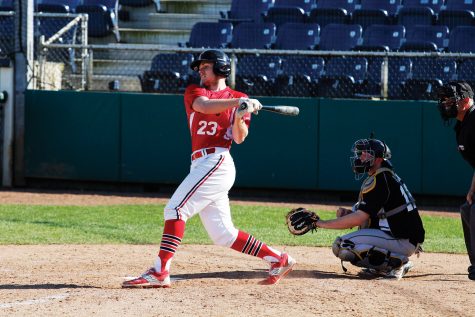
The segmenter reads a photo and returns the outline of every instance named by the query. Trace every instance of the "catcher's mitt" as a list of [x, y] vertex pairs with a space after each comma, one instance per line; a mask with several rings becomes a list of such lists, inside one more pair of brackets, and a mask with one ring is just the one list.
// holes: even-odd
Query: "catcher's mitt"
[[301, 207], [290, 210], [286, 216], [286, 222], [289, 230], [291, 234], [296, 235], [302, 235], [306, 233], [311, 230], [317, 230], [316, 222], [321, 218], [314, 212]]

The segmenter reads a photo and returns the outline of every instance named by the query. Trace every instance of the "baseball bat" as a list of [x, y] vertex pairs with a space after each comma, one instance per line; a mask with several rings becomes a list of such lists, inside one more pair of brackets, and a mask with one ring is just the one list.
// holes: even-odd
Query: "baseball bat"
[[299, 113], [299, 108], [294, 106], [276, 105], [278, 106], [263, 105], [261, 110], [263, 110], [273, 112], [284, 115], [293, 116], [297, 116]]

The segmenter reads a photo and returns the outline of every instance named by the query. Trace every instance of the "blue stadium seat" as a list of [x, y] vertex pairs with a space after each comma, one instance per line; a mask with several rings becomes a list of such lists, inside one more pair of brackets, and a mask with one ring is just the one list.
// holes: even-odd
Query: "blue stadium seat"
[[466, 53], [471, 53], [475, 52], [475, 26], [458, 26], [451, 31], [449, 39], [448, 52]]
[[428, 46], [434, 44], [437, 51], [442, 51], [446, 49], [448, 45], [449, 41], [449, 31], [447, 26], [437, 25], [417, 25], [406, 28], [406, 42], [402, 44], [401, 50], [404, 50], [403, 47], [412, 45], [415, 47], [419, 46], [420, 47]]
[[103, 37], [113, 33], [118, 43], [120, 40], [120, 36], [118, 26], [118, 0], [83, 0], [83, 4], [76, 6], [76, 13], [86, 13], [89, 15], [88, 24], [88, 35], [91, 37]]
[[321, 30], [319, 46], [318, 47], [319, 50], [343, 50], [341, 51], [351, 50], [358, 45], [361, 44], [362, 38], [362, 28], [360, 25], [348, 24], [328, 24]]
[[364, 87], [368, 65], [367, 59], [363, 57], [336, 57], [328, 60], [325, 65], [325, 71], [319, 82], [318, 89], [318, 96], [334, 98], [350, 98], [361, 92], [362, 88]]
[[14, 11], [14, 1], [12, 0], [0, 0], [0, 11]]
[[71, 13], [71, 11], [68, 5], [64, 4], [55, 4], [43, 3], [39, 3], [36, 8], [37, 12], [57, 13]]
[[392, 19], [388, 14], [386, 10], [380, 9], [358, 9], [353, 12], [352, 17], [352, 23], [361, 25], [364, 31], [368, 26], [377, 24], [379, 25], [390, 24], [392, 23]]
[[318, 0], [317, 3], [317, 8], [341, 8], [345, 9], [350, 15], [358, 6], [358, 4], [356, 0]]
[[436, 16], [434, 12], [431, 8], [427, 7], [404, 7], [399, 10], [397, 17], [397, 24], [404, 25], [407, 29], [412, 26], [417, 25], [433, 25], [436, 20]]
[[219, 22], [198, 22], [193, 25], [190, 35], [189, 41], [186, 43], [188, 47], [201, 48], [226, 48], [230, 42], [232, 37], [232, 33], [233, 27], [231, 23]]
[[395, 51], [399, 49], [405, 37], [405, 30], [404, 26], [400, 25], [371, 25], [364, 31], [363, 36], [363, 45], [357, 48], [364, 50], [370, 49], [379, 50], [388, 50]]
[[73, 13], [74, 11], [75, 13], [76, 8], [80, 3], [81, 5], [82, 0], [42, 0], [37, 2], [39, 3], [37, 4], [52, 4], [65, 5], [69, 7], [69, 12]]
[[469, 83], [471, 87], [475, 87], [475, 71], [474, 73], [475, 65], [475, 60], [473, 59], [469, 59], [465, 60], [461, 61], [463, 62], [458, 63], [457, 72], [458, 73], [457, 78], [459, 80], [463, 80], [468, 82]]
[[255, 49], [263, 49], [270, 48], [275, 38], [276, 32], [276, 28], [275, 24], [271, 23], [256, 23], [244, 22], [239, 24], [234, 28], [233, 33], [232, 40], [230, 45], [232, 48]]
[[444, 84], [452, 80], [456, 79], [456, 68], [457, 70], [456, 62], [452, 59], [442, 59], [438, 58], [434, 59], [422, 58], [413, 58], [412, 77], [405, 82], [404, 89], [404, 94], [408, 99], [417, 100], [432, 100], [436, 99], [436, 95], [437, 89], [441, 87]]
[[315, 23], [319, 24], [322, 28], [329, 24], [349, 24], [351, 16], [345, 9], [341, 8], [315, 8], [310, 11], [309, 17], [307, 18], [307, 22], [311, 23]]
[[255, 96], [262, 95], [274, 95], [274, 89], [275, 81], [280, 71], [282, 61], [279, 56], [271, 55], [245, 55], [238, 57], [236, 73], [236, 89], [245, 92], [246, 94]]
[[[403, 91], [403, 86], [410, 77], [412, 66], [412, 61], [408, 58], [398, 58], [388, 58], [388, 88], [387, 94], [390, 99], [405, 99]], [[382, 96], [382, 72], [383, 58], [379, 57], [372, 57], [369, 61], [368, 68], [366, 89], [365, 94], [375, 96]]]
[[270, 23], [274, 23], [278, 29], [282, 24], [291, 22], [304, 23], [306, 20], [306, 15], [303, 9], [298, 7], [278, 6], [280, 7], [273, 7], [269, 8], [267, 12], [263, 18], [265, 22]]
[[446, 10], [466, 10], [475, 11], [475, 1], [471, 0], [446, 0]]
[[275, 0], [274, 7], [285, 6], [294, 6], [299, 7], [303, 9], [305, 13], [309, 13], [315, 6], [316, 8], [316, 0]]
[[455, 27], [460, 26], [469, 26], [475, 24], [475, 8], [469, 7], [472, 9], [461, 9], [462, 6], [453, 5], [453, 6], [448, 5], [452, 2], [448, 2], [446, 9], [439, 12], [436, 24], [440, 25], [444, 25], [448, 26], [451, 32]]
[[440, 10], [444, 7], [444, 0], [404, 0], [404, 7], [427, 7], [431, 8], [434, 12], [434, 13], [438, 14]]
[[318, 24], [310, 23], [286, 23], [281, 26], [278, 32], [275, 43], [272, 47], [276, 49], [289, 50], [313, 50], [318, 43], [319, 39], [320, 31], [320, 27]]
[[159, 54], [154, 57], [151, 64], [150, 70], [144, 72], [139, 78], [143, 92], [170, 93], [178, 93], [183, 92], [190, 79], [190, 65], [193, 60], [193, 55], [188, 53], [168, 53], [164, 54]]
[[230, 22], [234, 25], [243, 22], [253, 22], [258, 23], [263, 22], [262, 18], [262, 14], [266, 12], [271, 7], [274, 5], [274, 0], [232, 0], [231, 7], [229, 11], [225, 12], [220, 12], [221, 17], [223, 22]]
[[306, 97], [315, 96], [317, 93], [317, 88], [318, 82], [323, 72], [324, 66], [324, 62], [323, 58], [314, 56], [290, 55], [282, 57], [282, 73], [277, 76], [275, 90], [276, 94], [283, 96]]
[[361, 0], [361, 9], [370, 10], [385, 10], [389, 16], [395, 16], [397, 12], [401, 5], [401, 0]]

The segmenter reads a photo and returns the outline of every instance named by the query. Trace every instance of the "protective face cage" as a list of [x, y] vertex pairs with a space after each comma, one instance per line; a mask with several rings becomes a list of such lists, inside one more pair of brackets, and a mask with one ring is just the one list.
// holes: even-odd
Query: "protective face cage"
[[391, 159], [391, 153], [388, 147], [382, 141], [375, 139], [360, 139], [355, 142], [352, 147], [351, 151], [353, 155], [350, 157], [350, 161], [352, 169], [355, 175], [355, 179], [359, 180], [373, 167], [376, 158]]

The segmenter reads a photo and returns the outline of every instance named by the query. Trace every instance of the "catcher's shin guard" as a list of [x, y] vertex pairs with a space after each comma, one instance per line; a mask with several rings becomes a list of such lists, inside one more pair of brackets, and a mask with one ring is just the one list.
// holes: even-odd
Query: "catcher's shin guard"
[[388, 250], [376, 247], [376, 246], [365, 244], [356, 244], [350, 240], [344, 240], [338, 237], [333, 244], [332, 249], [333, 253], [342, 261], [347, 261], [356, 266], [366, 268], [373, 269], [382, 272], [388, 272], [394, 269], [400, 268], [403, 264], [408, 262], [408, 257], [400, 254], [394, 253]]

